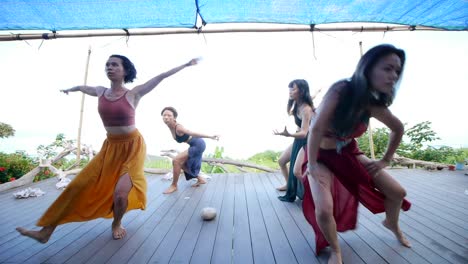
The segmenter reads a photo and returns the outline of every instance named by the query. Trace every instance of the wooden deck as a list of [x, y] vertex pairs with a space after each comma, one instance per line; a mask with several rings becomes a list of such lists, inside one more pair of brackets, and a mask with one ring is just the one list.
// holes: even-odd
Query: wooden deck
[[[34, 227], [34, 223], [61, 191], [55, 189], [55, 180], [51, 179], [31, 186], [40, 188], [47, 193], [42, 197], [17, 200], [11, 194], [19, 189], [0, 193], [0, 263], [203, 263], [288, 263], [326, 263], [328, 252], [315, 256], [314, 234], [303, 216], [300, 202], [290, 203], [280, 202], [276, 197], [280, 194], [274, 189], [282, 182], [280, 174], [215, 174], [209, 183], [199, 188], [190, 188], [190, 182], [181, 181], [178, 192], [171, 195], [162, 195], [162, 191], [170, 184], [160, 176], [148, 175], [148, 202], [146, 211], [130, 211], [123, 220], [129, 234], [122, 240], [112, 240], [110, 230], [111, 220], [99, 219], [82, 223], [73, 223], [59, 226], [48, 244], [41, 244], [21, 236], [14, 230], [16, 226]], [[411, 249], [404, 248], [397, 243], [392, 234], [381, 226], [382, 214], [374, 215], [360, 207], [359, 225], [356, 230], [339, 234], [345, 263], [438, 263], [468, 263], [468, 181], [467, 171], [450, 171], [431, 172], [420, 170], [396, 169], [390, 171], [407, 190], [409, 199], [413, 204], [412, 210], [401, 214], [401, 226], [413, 245]], [[215, 220], [208, 222], [201, 221], [200, 210], [208, 205], [217, 208], [218, 214]]]

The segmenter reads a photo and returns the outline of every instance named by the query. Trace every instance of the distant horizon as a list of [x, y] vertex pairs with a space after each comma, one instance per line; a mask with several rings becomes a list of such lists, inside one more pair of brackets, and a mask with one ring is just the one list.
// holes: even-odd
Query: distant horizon
[[[50, 144], [55, 140], [55, 136], [61, 133], [57, 133], [48, 143], [44, 143], [38, 144], [34, 148], [24, 149], [15, 149], [11, 148], [11, 144], [9, 149], [7, 144], [6, 149], [3, 141], [13, 141], [9, 143], [14, 145], [14, 141], [13, 137], [6, 138], [0, 139], [0, 152], [8, 153], [14, 153], [18, 151], [23, 151], [29, 156], [34, 157], [32, 158], [39, 157], [36, 150], [39, 145], [44, 145], [46, 146]], [[450, 147], [454, 149], [459, 149], [468, 148], [468, 144], [451, 145], [443, 143], [443, 139], [435, 141], [424, 143], [424, 147], [430, 146], [435, 148], [446, 147]], [[266, 152], [268, 151], [281, 152], [285, 149], [265, 149], [265, 150], [257, 152], [253, 154], [248, 156], [236, 155], [232, 155], [228, 152], [223, 152], [223, 157], [227, 157], [235, 159], [242, 159], [246, 160], [252, 157], [257, 154]], [[153, 153], [147, 152], [147, 156], [164, 157], [159, 153]], [[205, 151], [204, 156], [211, 155], [209, 154], [214, 154], [214, 147], [211, 152]], [[99, 148], [93, 147], [93, 151], [100, 151], [100, 145]], [[76, 139], [69, 138], [66, 134], [65, 137], [68, 140], [75, 140], [76, 144]], [[221, 145], [217, 145], [217, 147], [224, 147]], [[82, 144], [86, 144], [86, 142], [82, 142]], [[183, 147], [180, 149], [178, 150], [183, 150]]]

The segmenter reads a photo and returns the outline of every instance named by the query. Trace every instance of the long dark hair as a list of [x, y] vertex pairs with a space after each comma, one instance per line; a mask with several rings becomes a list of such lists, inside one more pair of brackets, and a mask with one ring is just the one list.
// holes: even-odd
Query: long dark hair
[[380, 59], [391, 54], [395, 54], [400, 58], [401, 64], [401, 72], [398, 78], [397, 85], [401, 79], [405, 62], [405, 52], [389, 44], [383, 44], [374, 47], [365, 53], [361, 58], [350, 80], [345, 81], [346, 87], [340, 90], [340, 95], [339, 100], [332, 123], [333, 128], [338, 136], [346, 136], [352, 133], [357, 123], [362, 122], [368, 123], [370, 114], [367, 109], [370, 105], [381, 106], [391, 106], [396, 93], [395, 88], [390, 95], [385, 94], [371, 89], [369, 81], [369, 76], [372, 70]]
[[126, 57], [122, 55], [121, 55], [114, 54], [109, 57], [113, 57], [118, 58], [122, 60], [122, 65], [126, 73], [124, 80], [124, 83], [131, 83], [136, 77], [137, 72], [135, 67], [133, 63]]
[[[301, 79], [298, 79], [291, 81], [288, 86], [289, 88], [293, 88], [295, 83], [300, 92], [300, 97], [298, 101], [301, 103], [309, 104], [307, 105], [311, 106], [312, 110], [315, 110], [312, 98], [310, 94], [308, 82], [305, 80]], [[287, 111], [289, 115], [296, 115], [298, 110], [297, 106], [298, 102], [296, 102], [292, 99], [289, 99], [287, 105]]]

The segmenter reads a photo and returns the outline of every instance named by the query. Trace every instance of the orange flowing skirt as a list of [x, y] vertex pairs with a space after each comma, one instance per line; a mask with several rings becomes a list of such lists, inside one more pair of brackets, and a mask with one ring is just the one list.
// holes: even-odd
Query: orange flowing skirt
[[122, 175], [128, 173], [131, 179], [133, 186], [128, 196], [128, 204], [127, 211], [135, 209], [140, 209], [144, 210], [146, 207], [146, 197], [147, 185], [144, 173], [144, 163], [146, 156], [146, 146], [143, 138], [139, 132], [136, 130], [128, 134], [120, 135], [108, 135], [100, 151], [74, 179], [70, 183], [62, 193], [47, 210], [37, 223], [38, 226], [60, 225], [65, 223], [86, 221], [102, 217], [107, 218], [113, 218], [113, 199], [115, 186]]

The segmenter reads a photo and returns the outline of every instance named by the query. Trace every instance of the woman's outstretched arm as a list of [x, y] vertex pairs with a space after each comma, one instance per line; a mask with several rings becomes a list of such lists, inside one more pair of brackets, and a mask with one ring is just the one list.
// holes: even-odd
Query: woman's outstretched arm
[[136, 87], [132, 89], [132, 92], [137, 100], [151, 91], [163, 80], [168, 77], [171, 76], [176, 73], [187, 67], [192, 66], [198, 64], [198, 63], [200, 59], [196, 58], [197, 59], [193, 59], [186, 63], [172, 69], [166, 72], [160, 74], [154, 77], [145, 83]]
[[205, 138], [209, 138], [215, 140], [219, 140], [219, 135], [213, 134], [215, 135], [210, 135], [202, 133], [194, 132], [187, 129], [181, 125], [178, 125], [176, 130], [176, 134], [185, 134], [189, 135], [193, 137]]
[[98, 89], [103, 88], [104, 87], [96, 86], [98, 87], [88, 86], [80, 85], [82, 86], [76, 86], [68, 89], [64, 89], [60, 90], [62, 92], [68, 95], [69, 92], [75, 92], [80, 91], [88, 95], [93, 96], [97, 96], [98, 94]]

